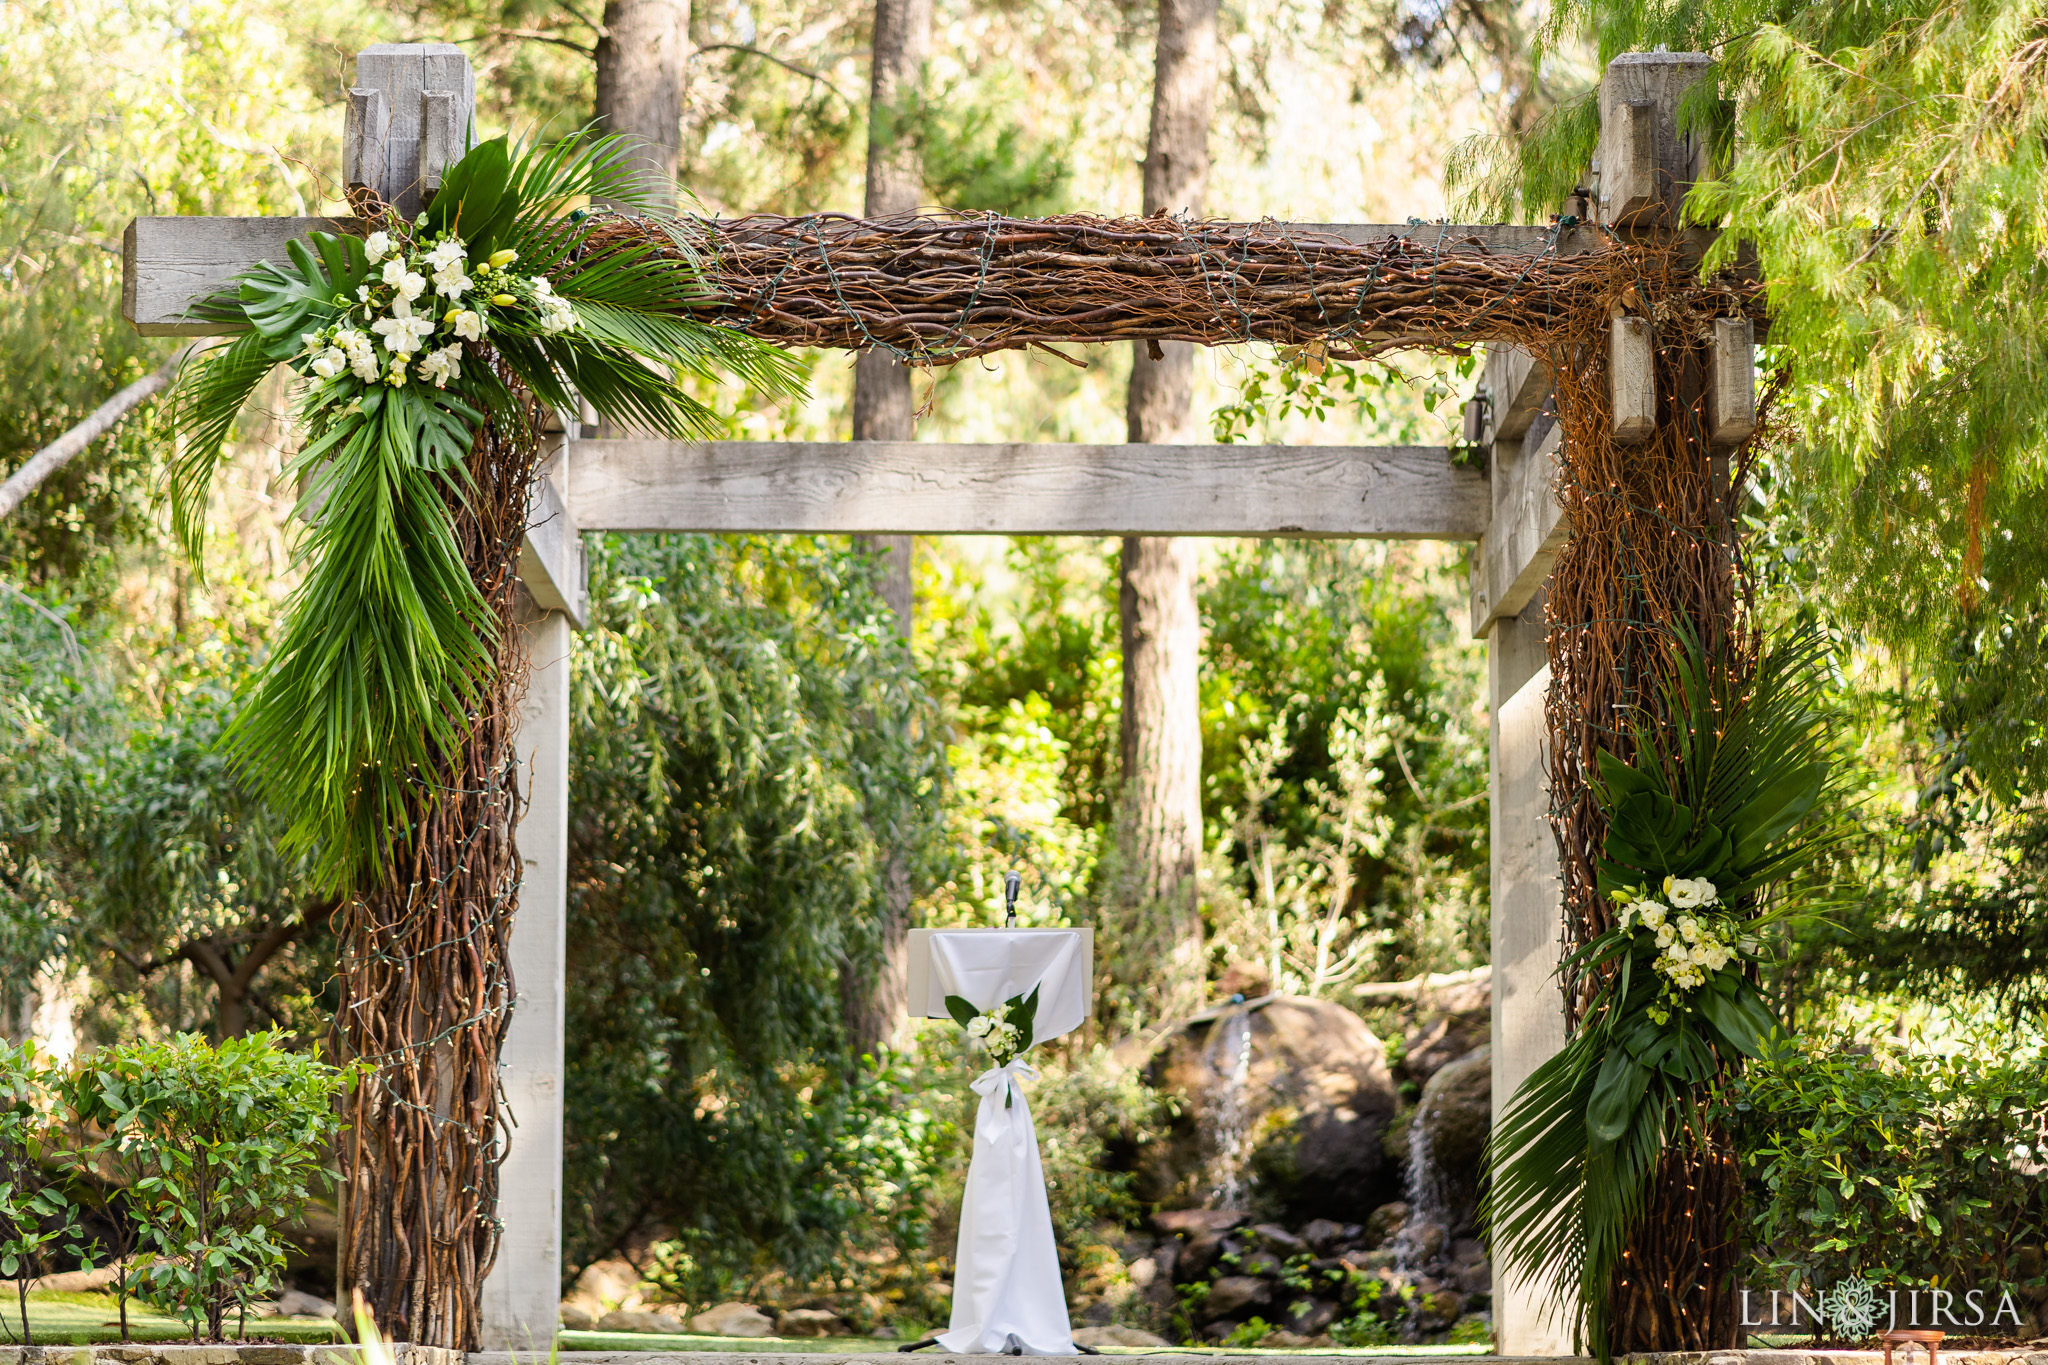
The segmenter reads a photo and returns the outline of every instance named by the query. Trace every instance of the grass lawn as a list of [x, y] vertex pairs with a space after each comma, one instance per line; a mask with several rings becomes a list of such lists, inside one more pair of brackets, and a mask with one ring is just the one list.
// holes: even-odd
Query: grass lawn
[[[111, 1293], [76, 1293], [34, 1292], [28, 1298], [28, 1322], [37, 1345], [80, 1345], [121, 1340], [118, 1303]], [[340, 1329], [330, 1320], [306, 1318], [250, 1318], [246, 1334], [253, 1339], [281, 1339], [294, 1342], [324, 1342], [341, 1340]], [[129, 1306], [130, 1337], [138, 1341], [189, 1341], [191, 1332], [184, 1322], [131, 1299]], [[10, 1286], [0, 1286], [0, 1344], [19, 1344], [23, 1339], [18, 1300]], [[235, 1321], [231, 1316], [226, 1325], [228, 1338], [235, 1339]]]

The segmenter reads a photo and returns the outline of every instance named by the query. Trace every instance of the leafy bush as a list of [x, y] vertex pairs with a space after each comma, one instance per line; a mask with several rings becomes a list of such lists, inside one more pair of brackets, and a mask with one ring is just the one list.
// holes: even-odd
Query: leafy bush
[[1907, 1286], [1962, 1283], [1989, 1291], [2039, 1282], [2039, 1247], [2048, 1231], [2048, 1053], [2015, 1051], [1987, 1040], [1937, 1053], [1899, 1049], [1860, 1054], [1836, 1040], [1820, 1040], [1752, 1068], [1727, 1099], [1728, 1120], [1739, 1134], [1747, 1177], [1755, 1270], [1773, 1286], [1805, 1282], [1823, 1288], [1852, 1277]]
[[60, 1243], [71, 1256], [82, 1254], [77, 1242], [78, 1211], [50, 1180], [47, 1167], [56, 1150], [52, 1141], [57, 1071], [38, 1057], [33, 1040], [16, 1047], [0, 1039], [0, 1275], [15, 1281], [24, 1339], [32, 1345], [27, 1315], [27, 1286], [46, 1250]]
[[203, 1318], [208, 1338], [220, 1341], [227, 1312], [274, 1293], [287, 1251], [279, 1226], [300, 1216], [316, 1182], [331, 1188], [333, 1178], [321, 1161], [340, 1124], [335, 1101], [351, 1074], [282, 1047], [291, 1035], [268, 1032], [224, 1041], [217, 1048], [195, 1035], [101, 1049], [84, 1060], [71, 1091], [80, 1119], [103, 1132], [102, 1149], [139, 1173], [127, 1195], [145, 1250], [160, 1259], [139, 1277], [146, 1290], [184, 1317], [198, 1341]]

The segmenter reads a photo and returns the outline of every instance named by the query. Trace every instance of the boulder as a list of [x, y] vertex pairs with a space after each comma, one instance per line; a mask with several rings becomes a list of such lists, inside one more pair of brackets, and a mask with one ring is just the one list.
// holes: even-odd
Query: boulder
[[1153, 1089], [1181, 1096], [1180, 1114], [1168, 1131], [1138, 1154], [1139, 1197], [1153, 1203], [1195, 1203], [1207, 1199], [1231, 1174], [1220, 1166], [1227, 1123], [1239, 1123], [1250, 1155], [1244, 1172], [1253, 1209], [1291, 1224], [1315, 1218], [1357, 1220], [1399, 1192], [1401, 1174], [1382, 1154], [1381, 1142], [1399, 1102], [1382, 1043], [1356, 1014], [1330, 1001], [1281, 996], [1190, 1021], [1168, 1034], [1147, 1065], [1146, 1076]]
[[1321, 1335], [1339, 1316], [1338, 1304], [1324, 1299], [1309, 1298], [1297, 1300], [1288, 1306], [1281, 1316], [1281, 1326], [1308, 1339]]
[[1410, 1213], [1409, 1206], [1404, 1202], [1396, 1201], [1378, 1206], [1364, 1222], [1364, 1240], [1368, 1247], [1383, 1247], [1392, 1241], [1399, 1233], [1408, 1220]]
[[667, 1313], [641, 1309], [615, 1309], [597, 1320], [595, 1330], [603, 1332], [629, 1333], [684, 1334], [687, 1330], [679, 1320]]
[[1453, 1290], [1441, 1289], [1418, 1297], [1415, 1307], [1416, 1322], [1425, 1330], [1435, 1330], [1450, 1327], [1464, 1312], [1464, 1296]]
[[1440, 1259], [1447, 1243], [1447, 1233], [1442, 1224], [1422, 1219], [1410, 1219], [1392, 1245], [1402, 1264], [1414, 1266], [1426, 1265]]
[[1261, 1249], [1248, 1252], [1240, 1257], [1237, 1269], [1241, 1274], [1270, 1278], [1276, 1278], [1284, 1272], [1285, 1267], [1281, 1259], [1272, 1252]]
[[782, 1337], [834, 1337], [851, 1335], [849, 1327], [838, 1313], [825, 1309], [798, 1308], [784, 1312], [775, 1319], [774, 1330], [776, 1335]]
[[1203, 1326], [1198, 1334], [1202, 1340], [1219, 1344], [1238, 1330], [1242, 1323], [1233, 1319], [1219, 1319]]
[[1346, 1243], [1360, 1240], [1364, 1232], [1362, 1225], [1354, 1223], [1346, 1224], [1327, 1219], [1315, 1219], [1301, 1229], [1300, 1238], [1319, 1256], [1334, 1256]]
[[1271, 1286], [1262, 1278], [1246, 1275], [1233, 1275], [1220, 1278], [1211, 1283], [1209, 1294], [1203, 1302], [1202, 1312], [1212, 1319], [1229, 1317], [1241, 1318], [1247, 1309], [1265, 1306], [1271, 1299]]
[[1120, 1325], [1107, 1325], [1083, 1328], [1073, 1332], [1072, 1337], [1077, 1345], [1098, 1349], [1105, 1347], [1162, 1348], [1171, 1345], [1165, 1338], [1137, 1328]]
[[692, 1317], [690, 1329], [697, 1334], [755, 1338], [775, 1335], [775, 1323], [753, 1305], [727, 1301]]
[[1398, 1258], [1393, 1248], [1379, 1248], [1371, 1250], [1355, 1250], [1344, 1253], [1340, 1260], [1354, 1269], [1366, 1273], [1392, 1269], [1396, 1265]]
[[288, 1289], [281, 1293], [276, 1302], [278, 1316], [337, 1319], [337, 1305], [332, 1301], [294, 1289]]
[[1197, 1234], [1181, 1247], [1173, 1264], [1173, 1277], [1177, 1282], [1186, 1283], [1202, 1279], [1214, 1265], [1224, 1250], [1224, 1234], [1217, 1232], [1205, 1232]]
[[1308, 1250], [1308, 1244], [1303, 1238], [1292, 1233], [1280, 1225], [1265, 1222], [1251, 1229], [1253, 1235], [1261, 1245], [1284, 1258], [1300, 1254]]
[[1490, 1130], [1491, 1106], [1490, 1046], [1480, 1046], [1437, 1071], [1422, 1091], [1411, 1130], [1410, 1187], [1419, 1198], [1428, 1218], [1454, 1232], [1470, 1227], [1474, 1219], [1480, 1183], [1485, 1171], [1485, 1149]]
[[1268, 1333], [1259, 1343], [1260, 1349], [1292, 1349], [1297, 1350], [1309, 1347], [1313, 1344], [1313, 1338], [1282, 1328]]
[[594, 1328], [595, 1320], [591, 1314], [580, 1305], [570, 1301], [563, 1301], [558, 1308], [558, 1323], [561, 1329], [572, 1331], [588, 1331]]
[[1492, 1268], [1489, 1261], [1481, 1260], [1458, 1266], [1452, 1276], [1453, 1282], [1460, 1291], [1469, 1294], [1490, 1293], [1492, 1288]]
[[589, 1263], [579, 1275], [568, 1298], [596, 1318], [614, 1309], [637, 1309], [644, 1303], [640, 1272], [633, 1264], [621, 1258], [610, 1258]]
[[1425, 1084], [1439, 1069], [1491, 1040], [1490, 983], [1476, 982], [1450, 988], [1418, 1004], [1417, 1026], [1404, 1035], [1404, 1054], [1401, 1069], [1406, 1078]]
[[1183, 1209], [1166, 1211], [1154, 1214], [1151, 1220], [1155, 1228], [1168, 1235], [1181, 1234], [1191, 1235], [1203, 1232], [1223, 1233], [1237, 1228], [1249, 1220], [1250, 1214], [1240, 1211], [1202, 1209]]

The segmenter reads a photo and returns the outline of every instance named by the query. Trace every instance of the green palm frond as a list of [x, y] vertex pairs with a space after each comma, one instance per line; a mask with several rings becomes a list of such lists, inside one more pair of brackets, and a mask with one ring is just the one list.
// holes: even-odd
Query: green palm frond
[[[690, 321], [686, 306], [704, 295], [693, 255], [658, 255], [650, 246], [587, 248], [592, 227], [617, 211], [652, 214], [654, 206], [620, 137], [516, 147], [503, 138], [481, 144], [445, 172], [441, 189], [418, 224], [376, 224], [420, 258], [425, 242], [458, 239], [477, 282], [453, 305], [421, 293], [416, 310], [396, 296], [360, 237], [315, 233], [289, 246], [289, 261], [260, 264], [198, 309], [205, 317], [250, 329], [186, 368], [168, 411], [174, 433], [183, 439], [169, 474], [179, 538], [196, 557], [208, 492], [224, 445], [251, 391], [281, 361], [308, 381], [300, 391], [298, 413], [310, 439], [290, 468], [304, 490], [297, 552], [306, 573], [287, 605], [278, 641], [250, 688], [226, 743], [276, 808], [288, 814], [287, 843], [312, 851], [328, 891], [348, 892], [389, 865], [392, 851], [431, 804], [437, 757], [454, 751], [488, 694], [498, 647], [495, 619], [464, 560], [450, 509], [471, 495], [469, 463], [479, 427], [521, 433], [525, 401], [491, 364], [492, 352], [520, 385], [549, 407], [590, 404], [604, 419], [670, 437], [706, 437], [721, 430], [716, 414], [676, 384], [733, 377], [774, 396], [795, 393], [795, 367], [781, 353], [729, 331]], [[369, 370], [333, 363], [316, 373], [315, 352], [341, 357], [346, 333], [413, 320], [461, 363], [433, 388], [417, 356], [367, 342]], [[455, 317], [489, 312], [482, 341], [459, 339]], [[552, 318], [538, 279], [575, 311]], [[593, 198], [613, 206], [594, 215], [571, 206]], [[484, 280], [491, 252], [516, 253]], [[680, 224], [650, 216], [678, 241]]]
[[[1742, 970], [1716, 968], [1679, 997], [1657, 977], [1658, 944], [1645, 930], [1618, 925], [1576, 949], [1559, 969], [1599, 983], [1579, 1026], [1560, 1052], [1533, 1071], [1507, 1102], [1488, 1142], [1490, 1181], [1480, 1212], [1498, 1257], [1516, 1277], [1571, 1288], [1575, 1342], [1606, 1361], [1612, 1345], [1610, 1293], [1653, 1186], [1659, 1161], [1671, 1142], [1704, 1140], [1696, 1099], [1721, 1076], [1772, 1048], [1778, 1023]], [[1840, 803], [1827, 800], [1839, 771], [1824, 693], [1827, 644], [1813, 632], [1796, 636], [1748, 666], [1732, 652], [1711, 654], [1691, 632], [1675, 631], [1660, 686], [1661, 721], [1647, 707], [1633, 715], [1634, 763], [1601, 752], [1590, 784], [1609, 826], [1599, 862], [1600, 890], [1623, 901], [1654, 899], [1669, 878], [1712, 879], [1719, 901], [1736, 902], [1796, 872], [1844, 834]], [[1748, 928], [1793, 911], [1747, 908]]]

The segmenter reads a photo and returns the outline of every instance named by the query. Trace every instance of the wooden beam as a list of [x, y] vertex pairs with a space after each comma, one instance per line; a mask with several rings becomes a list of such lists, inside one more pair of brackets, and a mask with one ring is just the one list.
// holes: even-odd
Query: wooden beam
[[1756, 425], [1754, 330], [1751, 320], [1745, 317], [1717, 318], [1713, 325], [1713, 343], [1710, 360], [1709, 427], [1710, 442], [1720, 447], [1736, 447], [1753, 435]]
[[[132, 221], [124, 237], [124, 316], [144, 335], [209, 335], [221, 330], [217, 324], [194, 323], [184, 316], [191, 303], [211, 295], [237, 273], [263, 260], [284, 262], [287, 242], [312, 230], [335, 231], [355, 230], [356, 219], [278, 218], [143, 217]], [[1447, 253], [1536, 253], [1552, 240], [1552, 228], [1516, 225], [1456, 225], [1420, 224], [1293, 224], [1300, 233], [1330, 235], [1360, 243], [1399, 237], [1415, 240]], [[1556, 242], [1561, 255], [1597, 249], [1601, 242], [1591, 229], [1565, 231]], [[411, 155], [417, 165], [417, 138]], [[367, 174], [354, 166], [349, 174]], [[386, 153], [402, 161], [401, 152]]]
[[1657, 409], [1654, 344], [1650, 320], [1637, 317], [1621, 317], [1611, 320], [1609, 367], [1612, 409], [1611, 438], [1620, 445], [1638, 444], [1655, 430]]
[[1599, 90], [1601, 125], [1596, 164], [1600, 221], [1613, 226], [1674, 226], [1679, 222], [1678, 207], [1693, 183], [1708, 174], [1709, 139], [1680, 130], [1679, 111], [1687, 90], [1712, 70], [1712, 57], [1702, 53], [1623, 53], [1608, 63]]
[[1549, 365], [1523, 348], [1512, 346], [1489, 346], [1486, 351], [1484, 383], [1491, 408], [1493, 441], [1521, 439], [1547, 400], [1553, 387], [1553, 376]]
[[1484, 531], [1491, 511], [1487, 479], [1477, 471], [1453, 465], [1442, 447], [1389, 447], [1201, 445], [949, 444], [905, 442], [794, 443], [605, 440], [573, 442], [567, 498], [580, 530], [634, 531], [1273, 536], [1474, 540]]
[[518, 575], [536, 605], [544, 610], [562, 610], [578, 631], [587, 624], [586, 573], [580, 530], [553, 478], [543, 476], [535, 481], [529, 504], [528, 523], [519, 553]]
[[1532, 449], [1520, 441], [1498, 441], [1494, 447], [1491, 478], [1493, 505], [1489, 526], [1474, 555], [1471, 582], [1470, 624], [1473, 638], [1486, 638], [1496, 619], [1519, 616], [1547, 581], [1555, 555], [1570, 534], [1570, 524], [1559, 505], [1555, 491], [1562, 428], [1552, 423]]

